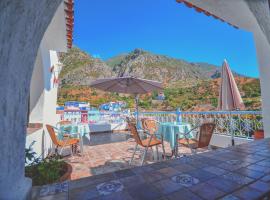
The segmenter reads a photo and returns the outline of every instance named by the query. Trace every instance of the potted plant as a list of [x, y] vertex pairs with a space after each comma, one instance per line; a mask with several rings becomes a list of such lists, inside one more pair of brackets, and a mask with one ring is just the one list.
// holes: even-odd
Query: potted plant
[[264, 137], [264, 132], [263, 128], [262, 123], [257, 123], [255, 126], [254, 135], [254, 139], [256, 140], [265, 138]]
[[58, 155], [51, 156], [44, 159], [37, 158], [35, 152], [33, 152], [32, 147], [34, 143], [34, 142], [28, 147], [30, 148], [25, 149], [26, 154], [25, 161], [26, 166], [25, 168], [25, 172], [26, 176], [31, 178], [33, 183], [33, 186], [40, 185], [49, 184], [57, 182], [61, 182], [70, 179], [71, 171], [72, 173], [72, 168], [69, 164], [62, 160], [60, 156]]

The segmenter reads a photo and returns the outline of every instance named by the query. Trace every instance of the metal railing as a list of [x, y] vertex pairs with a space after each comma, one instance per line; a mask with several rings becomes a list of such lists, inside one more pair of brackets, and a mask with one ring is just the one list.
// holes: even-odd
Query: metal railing
[[[174, 111], [170, 111], [148, 112], [139, 112], [139, 118], [152, 118], [160, 122], [185, 122], [191, 124], [192, 127], [196, 127], [206, 121], [210, 121], [216, 123], [215, 134], [228, 135], [232, 133], [237, 137], [251, 138], [255, 130], [263, 128], [262, 115], [261, 111], [220, 111], [198, 112], [183, 112], [179, 110]], [[110, 111], [105, 112], [93, 111], [88, 111], [88, 122], [93, 123], [103, 121], [110, 123], [123, 123], [127, 116], [134, 117], [136, 118], [137, 113], [112, 112]]]
[[261, 111], [220, 111], [198, 112], [181, 112], [177, 110], [169, 112], [168, 111], [162, 112], [139, 112], [139, 118], [143, 118], [148, 117], [153, 118], [160, 122], [185, 122], [190, 124], [194, 127], [198, 126], [204, 122], [209, 121], [216, 123], [215, 134], [229, 135], [233, 132], [236, 137], [251, 138], [255, 130], [263, 128], [262, 115]]

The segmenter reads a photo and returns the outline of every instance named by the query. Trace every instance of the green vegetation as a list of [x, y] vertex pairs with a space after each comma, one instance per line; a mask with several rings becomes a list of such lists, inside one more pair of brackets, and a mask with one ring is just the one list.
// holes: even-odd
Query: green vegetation
[[30, 177], [32, 179], [33, 183], [34, 186], [39, 185], [50, 184], [59, 181], [60, 177], [67, 171], [67, 164], [59, 158], [61, 157], [59, 156], [55, 156], [51, 157], [41, 160], [42, 159], [36, 157], [36, 154], [32, 149], [34, 142], [29, 146], [30, 147], [25, 149], [26, 158], [25, 159], [25, 164], [28, 164], [25, 168], [25, 173], [26, 177]]

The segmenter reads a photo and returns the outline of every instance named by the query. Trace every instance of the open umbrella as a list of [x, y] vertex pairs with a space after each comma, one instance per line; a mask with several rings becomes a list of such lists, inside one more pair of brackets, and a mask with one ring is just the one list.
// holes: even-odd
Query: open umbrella
[[[239, 91], [232, 73], [228, 64], [226, 60], [225, 59], [222, 66], [221, 77], [221, 82], [219, 96], [218, 109], [221, 110], [230, 111], [244, 109], [245, 107]], [[234, 147], [234, 133], [235, 132], [231, 131], [231, 138], [232, 144]], [[232, 128], [232, 122], [231, 113], [230, 116], [230, 128]]]
[[136, 96], [135, 101], [136, 99], [136, 104], [137, 122], [138, 124], [138, 106], [139, 94], [143, 94], [151, 92], [157, 90], [161, 90], [163, 89], [162, 84], [161, 82], [144, 79], [137, 78], [132, 76], [127, 76], [123, 77], [109, 78], [99, 79], [91, 83], [90, 86], [104, 91], [122, 93], [130, 94], [134, 94]]

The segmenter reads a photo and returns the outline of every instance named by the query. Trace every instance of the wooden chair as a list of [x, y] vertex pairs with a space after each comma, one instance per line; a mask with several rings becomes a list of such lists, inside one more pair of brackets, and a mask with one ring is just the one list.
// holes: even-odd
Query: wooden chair
[[[65, 135], [65, 137], [63, 137], [63, 140], [60, 140], [58, 139], [56, 134], [55, 131], [56, 128], [50, 125], [46, 125], [46, 127], [48, 131], [53, 143], [54, 143], [55, 147], [55, 153], [61, 155], [63, 148], [69, 146], [71, 147], [71, 154], [72, 156], [74, 151], [76, 154], [77, 148], [77, 146], [80, 140], [77, 138], [72, 138]], [[59, 147], [61, 148], [60, 151], [60, 153], [58, 153], [58, 149]]]
[[149, 147], [157, 146], [159, 145], [163, 145], [162, 141], [157, 139], [158, 138], [152, 137], [155, 135], [149, 135], [149, 137], [145, 139], [141, 140], [141, 139], [137, 130], [135, 123], [128, 121], [128, 124], [131, 134], [135, 140], [136, 143], [134, 151], [131, 159], [129, 163], [131, 165], [132, 162], [134, 158], [134, 156], [136, 152], [139, 145], [144, 148], [144, 151], [143, 156], [141, 161], [141, 165], [145, 164], [144, 163], [145, 157], [147, 153]]
[[[154, 119], [148, 118], [142, 118], [141, 121], [142, 122], [142, 126], [143, 130], [147, 132], [151, 135], [152, 135], [154, 136], [152, 137], [157, 139], [155, 134], [156, 134], [159, 128], [159, 122]], [[165, 152], [164, 145], [163, 146], [162, 144], [163, 156], [165, 156]], [[158, 148], [156, 145], [156, 149], [157, 155], [158, 157]], [[162, 143], [163, 144], [163, 137], [161, 137]]]
[[[204, 123], [200, 126], [193, 129], [187, 133], [184, 134], [185, 138], [181, 139], [178, 140], [178, 143], [191, 149], [193, 153], [196, 153], [196, 150], [199, 148], [204, 148], [209, 146], [215, 127], [216, 126], [215, 123], [207, 122], [209, 123]], [[186, 137], [192, 131], [197, 128], [199, 128], [199, 136], [197, 135], [195, 139], [190, 139]]]

